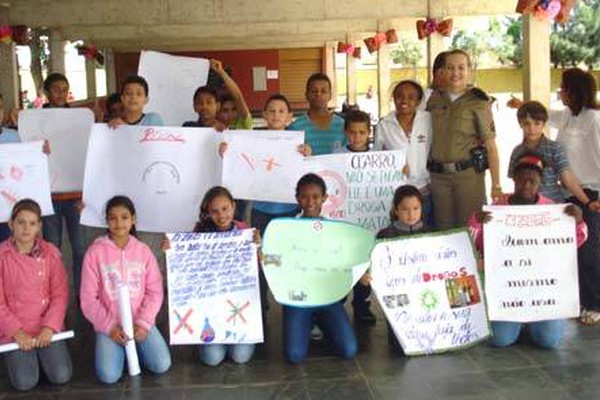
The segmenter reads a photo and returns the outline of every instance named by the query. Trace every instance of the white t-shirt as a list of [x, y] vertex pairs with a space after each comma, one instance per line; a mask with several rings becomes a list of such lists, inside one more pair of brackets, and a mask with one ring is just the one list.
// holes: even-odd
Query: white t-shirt
[[574, 116], [568, 108], [559, 111], [555, 110], [549, 110], [549, 124], [558, 130], [557, 141], [563, 144], [566, 150], [568, 159], [573, 172], [580, 182], [582, 186], [588, 188], [596, 190], [600, 190], [600, 110], [594, 110], [585, 108], [580, 112], [578, 116]]
[[417, 111], [413, 125], [412, 133], [407, 134], [401, 126], [396, 117], [395, 112], [392, 112], [380, 120], [376, 130], [374, 146], [374, 150], [398, 150], [407, 149], [407, 155], [406, 164], [408, 164], [409, 170], [408, 183], [415, 186], [419, 189], [426, 189], [430, 182], [429, 172], [427, 169], [427, 162], [431, 147], [432, 137], [431, 118], [429, 112], [423, 111]]

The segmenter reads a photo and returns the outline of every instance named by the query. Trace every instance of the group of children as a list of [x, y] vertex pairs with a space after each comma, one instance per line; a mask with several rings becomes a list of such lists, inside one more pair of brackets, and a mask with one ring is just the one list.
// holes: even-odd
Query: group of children
[[[26, 391], [38, 383], [39, 365], [52, 383], [61, 384], [71, 379], [72, 369], [67, 348], [63, 341], [50, 342], [52, 335], [62, 330], [69, 296], [69, 289], [59, 251], [49, 241], [60, 248], [62, 218], [66, 218], [74, 259], [75, 286], [84, 316], [91, 322], [96, 333], [95, 367], [98, 379], [106, 383], [116, 382], [122, 376], [125, 359], [124, 344], [131, 339], [136, 342], [143, 368], [155, 373], [166, 372], [172, 363], [169, 348], [154, 321], [163, 303], [163, 278], [151, 249], [135, 236], [135, 205], [125, 196], [114, 196], [106, 205], [107, 235], [97, 238], [85, 252], [79, 220], [81, 193], [53, 194], [54, 216], [42, 218], [39, 206], [31, 200], [22, 200], [15, 204], [9, 223], [10, 237], [0, 245], [0, 341], [17, 343], [21, 349], [7, 354], [6, 360], [12, 385]], [[390, 225], [376, 234], [378, 238], [392, 238], [440, 229], [435, 216], [430, 175], [431, 150], [436, 140], [431, 119], [444, 124], [442, 101], [460, 101], [468, 89], [461, 86], [462, 93], [435, 91], [432, 96], [447, 96], [431, 100], [438, 107], [433, 116], [419, 108], [424, 99], [423, 87], [413, 81], [401, 81], [393, 90], [395, 112], [379, 121], [373, 147], [370, 142], [371, 118], [362, 111], [349, 112], [343, 119], [331, 112], [327, 105], [331, 98], [331, 82], [326, 75], [318, 73], [308, 79], [306, 89], [309, 111], [293, 122], [289, 101], [281, 94], [272, 95], [265, 103], [263, 115], [269, 130], [304, 130], [306, 143], [297, 150], [304, 155], [407, 149], [407, 161], [403, 171], [409, 184], [396, 188], [390, 210]], [[341, 357], [352, 358], [357, 352], [356, 335], [341, 301], [330, 305], [308, 308], [283, 306], [284, 355], [289, 362], [298, 363], [306, 356], [311, 336], [321, 330]], [[222, 77], [230, 97], [221, 97], [210, 87], [200, 87], [194, 94], [193, 105], [199, 120], [185, 122], [184, 126], [212, 127], [218, 130], [252, 127], [252, 118], [239, 88], [218, 61], [211, 60], [211, 67]], [[296, 184], [296, 204], [253, 202], [250, 214], [250, 225], [262, 233], [270, 220], [280, 217], [320, 218], [327, 193], [325, 182], [317, 174], [306, 174]], [[514, 194], [505, 195], [496, 187], [493, 191], [496, 204], [544, 204], [551, 201], [539, 194], [546, 183], [558, 185], [556, 177], [546, 178], [548, 165], [544, 153], [528, 151], [514, 154], [509, 168], [515, 183]], [[225, 187], [213, 187], [204, 196], [194, 232], [214, 232], [248, 228], [239, 212], [240, 206]], [[108, 124], [114, 127], [122, 124], [161, 126], [160, 115], [143, 112], [150, 91], [143, 77], [133, 76], [123, 82], [120, 95], [120, 108]], [[543, 139], [544, 107], [531, 101], [520, 108], [518, 116], [524, 135], [524, 146], [536, 148]], [[200, 345], [199, 356], [206, 365], [217, 365], [228, 357], [239, 363], [247, 362], [253, 356], [254, 344], [220, 345]], [[375, 317], [369, 307], [370, 279], [367, 274], [354, 288], [353, 307], [357, 321], [374, 323]], [[123, 283], [128, 286], [131, 297], [135, 337], [128, 338], [119, 323], [116, 288]], [[67, 107], [68, 80], [60, 74], [49, 74], [44, 87], [48, 96], [48, 107]], [[465, 53], [455, 52], [440, 63], [440, 69], [449, 68], [446, 86], [464, 84]], [[502, 346], [514, 343], [522, 324], [492, 323], [493, 343]], [[473, 208], [469, 222], [479, 250], [481, 246], [482, 225], [491, 217]], [[550, 328], [541, 325], [531, 328], [546, 334], [549, 328], [554, 334], [537, 340], [542, 346], [553, 347], [560, 338], [561, 325]], [[585, 228], [579, 207], [571, 206], [565, 210], [577, 220], [579, 244], [585, 239]], [[591, 204], [567, 173], [559, 178], [585, 204]], [[445, 172], [447, 160], [436, 160], [439, 175]], [[222, 143], [218, 150], [222, 157], [227, 157], [227, 143]], [[219, 115], [228, 101], [236, 110]], [[262, 302], [266, 305], [266, 287], [262, 279]], [[0, 136], [0, 142], [9, 136], [6, 130]], [[59, 220], [51, 232], [52, 223], [48, 218]], [[163, 250], [169, 247], [160, 234]], [[479, 135], [487, 144], [490, 137]], [[473, 97], [471, 104], [482, 105]], [[39, 238], [43, 228], [45, 240]], [[468, 95], [478, 97], [478, 91]]]

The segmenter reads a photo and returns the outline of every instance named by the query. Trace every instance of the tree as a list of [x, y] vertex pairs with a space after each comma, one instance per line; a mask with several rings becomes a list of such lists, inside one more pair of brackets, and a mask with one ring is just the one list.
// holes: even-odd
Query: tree
[[31, 61], [30, 68], [32, 76], [36, 89], [36, 95], [42, 94], [43, 78], [44, 80], [42, 71], [45, 69], [48, 70], [48, 65], [50, 65], [50, 56], [48, 40], [49, 35], [47, 30], [40, 28], [33, 28], [31, 31], [31, 38], [29, 44], [31, 55]]
[[390, 57], [395, 64], [401, 65], [404, 67], [409, 67], [413, 68], [413, 79], [417, 80], [417, 68], [423, 56], [422, 55], [420, 44], [414, 40], [402, 39], [398, 42], [398, 46], [390, 51]]
[[503, 20], [498, 22], [500, 33], [500, 43], [493, 50], [500, 63], [504, 65], [511, 65], [517, 67], [523, 66], [523, 48], [522, 44], [523, 40], [522, 35], [522, 21], [520, 17], [508, 17]]

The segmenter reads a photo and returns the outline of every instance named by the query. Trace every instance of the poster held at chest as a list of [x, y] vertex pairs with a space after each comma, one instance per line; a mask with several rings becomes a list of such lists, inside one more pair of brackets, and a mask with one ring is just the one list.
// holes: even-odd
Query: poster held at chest
[[406, 183], [406, 176], [401, 173], [406, 157], [403, 151], [379, 151], [377, 152], [350, 153], [316, 156], [307, 161], [310, 170], [318, 174], [325, 180], [328, 191], [328, 198], [323, 207], [323, 216], [332, 219], [337, 219], [357, 224], [375, 233], [389, 225], [389, 214], [395, 189]]
[[378, 242], [371, 255], [372, 287], [391, 327], [406, 355], [420, 355], [447, 351], [467, 347], [483, 340], [490, 335], [486, 314], [485, 304], [477, 269], [471, 240], [466, 229], [441, 233], [420, 235]]
[[253, 229], [213, 233], [176, 233], [167, 235], [170, 241], [170, 248], [167, 252], [167, 280], [168, 284], [170, 344], [214, 344], [259, 343], [263, 341], [261, 307], [256, 246], [253, 242]]
[[483, 209], [492, 213], [492, 220], [484, 225], [485, 282], [490, 321], [503, 321], [529, 322], [578, 317], [579, 313], [579, 301], [576, 228], [574, 218], [564, 213], [564, 204], [538, 206], [487, 206]]

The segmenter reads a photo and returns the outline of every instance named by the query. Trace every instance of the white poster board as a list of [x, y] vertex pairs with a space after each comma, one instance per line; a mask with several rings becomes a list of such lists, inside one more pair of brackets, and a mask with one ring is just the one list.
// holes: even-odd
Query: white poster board
[[318, 174], [325, 180], [328, 194], [328, 198], [323, 207], [322, 215], [327, 218], [336, 219], [354, 223], [375, 232], [389, 225], [390, 221], [389, 215], [392, 205], [393, 196], [396, 188], [406, 183], [406, 176], [401, 173], [406, 158], [405, 151], [382, 151], [378, 152], [350, 153], [316, 156], [307, 161], [309, 170]]
[[50, 149], [49, 160], [50, 182], [52, 192], [64, 192], [81, 191], [83, 187], [84, 168], [89, 135], [94, 121], [94, 116], [92, 110], [85, 108], [50, 108], [46, 109], [29, 109], [19, 112], [19, 134], [23, 142], [45, 140], [49, 142]]
[[531, 322], [538, 321], [579, 317], [579, 300], [576, 231], [574, 218], [564, 214], [564, 205], [545, 205], [543, 206], [487, 206], [483, 209], [492, 213], [492, 220], [484, 225], [485, 285], [490, 320], [499, 321]]
[[303, 157], [298, 151], [298, 147], [304, 143], [304, 133], [297, 131], [251, 131], [238, 130], [224, 132], [224, 138], [228, 146], [223, 158], [223, 183], [233, 194], [235, 198], [243, 199], [295, 203], [295, 187], [296, 183], [303, 173]]
[[261, 306], [259, 286], [257, 253], [256, 246], [253, 242], [253, 229], [213, 233], [180, 233], [168, 234], [171, 249], [167, 251], [167, 266], [169, 310], [170, 344], [212, 344], [259, 343], [263, 341]]
[[419, 355], [452, 350], [470, 346], [488, 337], [490, 333], [486, 315], [485, 303], [476, 266], [476, 262], [470, 236], [466, 230], [412, 236], [378, 242], [371, 255], [372, 286], [378, 300], [394, 332], [406, 355]]
[[13, 206], [17, 201], [27, 198], [33, 199], [40, 205], [43, 215], [50, 215], [54, 213], [51, 197], [47, 155], [42, 152], [43, 142], [4, 144], [0, 145], [0, 222], [7, 222], [10, 218]]
[[199, 119], [193, 108], [193, 96], [197, 88], [207, 84], [210, 65], [208, 59], [178, 56], [152, 51], [141, 51], [138, 74], [147, 80], [149, 88], [149, 101], [145, 108], [146, 112], [155, 112], [159, 114], [166, 126], [180, 126], [186, 121]]
[[91, 135], [86, 168], [83, 200], [85, 205], [81, 219], [82, 224], [92, 226], [105, 226], [104, 208], [107, 201], [115, 195], [127, 195], [134, 201], [137, 213], [137, 229], [141, 231], [160, 232], [187, 231], [192, 229], [199, 213], [199, 208], [203, 195], [211, 187], [221, 183], [221, 161], [216, 149], [221, 137], [213, 129], [199, 128], [124, 126], [113, 129], [104, 124], [95, 124]]

